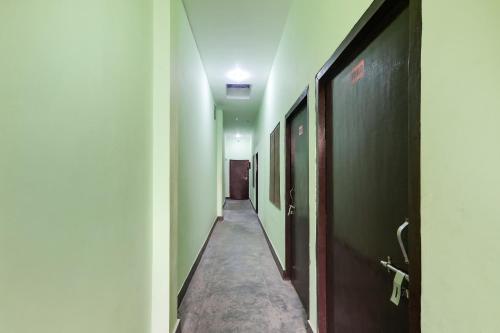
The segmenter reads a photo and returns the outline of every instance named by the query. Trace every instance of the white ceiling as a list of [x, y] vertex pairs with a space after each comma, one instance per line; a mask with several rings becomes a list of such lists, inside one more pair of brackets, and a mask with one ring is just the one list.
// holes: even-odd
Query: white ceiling
[[[268, 77], [280, 40], [292, 0], [183, 0], [184, 4], [207, 74], [216, 103], [224, 109], [225, 121], [225, 127], [235, 127], [242, 128], [252, 126], [256, 114], [260, 106]], [[232, 83], [225, 75], [237, 66], [249, 72], [252, 76], [243, 83], [252, 83], [252, 92], [249, 100], [227, 100], [225, 87], [226, 83]]]

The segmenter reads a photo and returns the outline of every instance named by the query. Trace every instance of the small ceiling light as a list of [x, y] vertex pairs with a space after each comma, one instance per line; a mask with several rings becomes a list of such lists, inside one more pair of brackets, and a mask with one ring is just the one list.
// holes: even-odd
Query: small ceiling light
[[242, 82], [250, 78], [250, 73], [246, 72], [248, 71], [243, 70], [237, 66], [236, 67], [236, 68], [230, 71], [226, 74], [227, 78], [234, 82]]
[[237, 133], [236, 136], [236, 138], [240, 138], [241, 137], [240, 133]]

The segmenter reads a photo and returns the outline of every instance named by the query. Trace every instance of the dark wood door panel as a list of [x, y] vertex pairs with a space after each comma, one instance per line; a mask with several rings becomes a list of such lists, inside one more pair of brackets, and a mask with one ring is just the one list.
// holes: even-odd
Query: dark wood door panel
[[247, 160], [230, 160], [230, 195], [231, 199], [240, 200], [245, 200], [249, 198], [249, 172], [250, 162]]
[[291, 259], [290, 278], [307, 312], [309, 308], [309, 175], [309, 169], [308, 164], [309, 160], [307, 114], [307, 105], [303, 105], [293, 115], [289, 125], [290, 137], [290, 183], [287, 194], [289, 202], [293, 205], [292, 210], [288, 207], [288, 212], [292, 213], [289, 218], [291, 239]]
[[399, 332], [409, 332], [408, 300], [402, 296], [399, 306], [394, 305], [390, 300], [394, 275], [388, 273], [378, 262], [390, 256], [393, 264], [404, 270], [408, 270], [397, 241], [396, 230], [408, 216], [408, 77], [409, 21], [408, 10], [404, 10], [382, 31], [342, 70], [331, 80], [331, 115], [330, 132], [332, 136], [331, 155], [330, 212], [328, 218], [327, 264], [329, 311], [328, 315], [329, 331], [338, 332]]

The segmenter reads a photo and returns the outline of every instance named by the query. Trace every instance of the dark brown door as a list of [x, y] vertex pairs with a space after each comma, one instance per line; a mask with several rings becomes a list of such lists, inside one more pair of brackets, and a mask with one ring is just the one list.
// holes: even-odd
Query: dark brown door
[[259, 186], [259, 182], [258, 173], [259, 172], [258, 165], [258, 153], [256, 153], [255, 156], [255, 161], [254, 165], [255, 171], [255, 208], [257, 213], [258, 213], [259, 205], [258, 195], [259, 189], [258, 191]]
[[290, 243], [289, 254], [290, 258], [288, 272], [290, 279], [298, 294], [307, 313], [309, 308], [309, 186], [308, 175], [309, 171], [308, 164], [309, 160], [308, 147], [307, 106], [304, 102], [287, 120], [287, 128], [289, 137], [287, 150], [289, 155], [289, 185], [287, 186], [288, 204], [287, 211], [290, 234]]
[[237, 200], [245, 200], [249, 198], [249, 174], [250, 162], [247, 160], [230, 160], [230, 198]]
[[[398, 306], [390, 301], [395, 274], [382, 267], [380, 262], [389, 256], [393, 266], [407, 272], [408, 268], [396, 236], [397, 230], [408, 216], [408, 152], [408, 82], [409, 16], [407, 8], [375, 35], [346, 67], [334, 76], [330, 88], [330, 111], [331, 155], [331, 180], [329, 192], [327, 239], [327, 254], [328, 332], [368, 333], [373, 332], [394, 333], [409, 332], [409, 314], [408, 299], [402, 295]], [[403, 288], [407, 288], [407, 283], [403, 281]]]

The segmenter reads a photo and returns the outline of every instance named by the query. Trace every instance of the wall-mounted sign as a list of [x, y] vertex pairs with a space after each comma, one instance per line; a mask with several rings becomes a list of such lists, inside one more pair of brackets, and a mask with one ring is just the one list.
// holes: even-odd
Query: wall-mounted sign
[[365, 60], [363, 59], [352, 69], [351, 74], [351, 81], [353, 85], [355, 84], [362, 79], [365, 75]]

